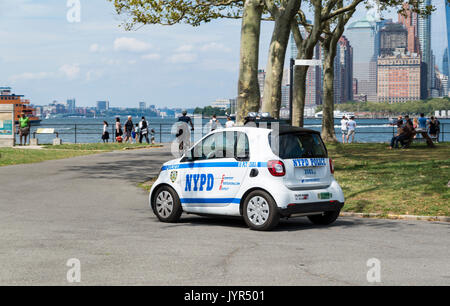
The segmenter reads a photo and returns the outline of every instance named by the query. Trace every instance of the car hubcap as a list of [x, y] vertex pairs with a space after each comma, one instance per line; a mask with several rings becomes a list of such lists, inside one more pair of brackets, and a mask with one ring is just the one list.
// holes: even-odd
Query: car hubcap
[[259, 196], [254, 196], [256, 197], [251, 198], [247, 206], [247, 215], [249, 219], [252, 223], [256, 225], [260, 225], [264, 224], [267, 220], [269, 216], [269, 206], [267, 202], [264, 198]]
[[173, 208], [173, 199], [170, 193], [166, 191], [161, 191], [163, 192], [159, 193], [156, 199], [156, 209], [159, 215], [165, 218], [169, 216], [172, 212]]

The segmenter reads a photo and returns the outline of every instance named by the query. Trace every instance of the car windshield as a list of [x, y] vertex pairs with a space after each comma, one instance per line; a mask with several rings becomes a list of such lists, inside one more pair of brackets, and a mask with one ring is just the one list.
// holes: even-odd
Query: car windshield
[[319, 135], [310, 133], [289, 133], [287, 134], [282, 134], [277, 137], [275, 137], [275, 141], [272, 141], [272, 135], [269, 135], [269, 142], [274, 153], [278, 152], [272, 147], [272, 143], [275, 146], [277, 142], [279, 146], [278, 156], [283, 159], [308, 158], [327, 158], [327, 152], [323, 143]]

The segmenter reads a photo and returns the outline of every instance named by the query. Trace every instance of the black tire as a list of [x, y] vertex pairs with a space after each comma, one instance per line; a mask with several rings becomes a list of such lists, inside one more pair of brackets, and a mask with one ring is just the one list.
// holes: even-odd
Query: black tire
[[162, 186], [156, 190], [152, 200], [152, 207], [154, 212], [157, 217], [161, 222], [172, 223], [178, 222], [182, 214], [182, 209], [181, 205], [180, 200], [175, 190], [170, 187], [166, 186]]
[[[243, 207], [243, 216], [246, 223], [251, 230], [266, 231], [270, 230], [278, 224], [280, 217], [277, 206], [274, 200], [267, 192], [261, 190], [257, 190], [250, 193], [245, 199]], [[256, 200], [258, 197], [265, 200], [264, 201], [260, 201], [260, 205], [263, 205], [262, 210], [259, 206], [263, 214], [267, 214], [268, 215], [264, 218], [258, 219], [259, 216], [251, 215], [249, 217], [249, 210], [251, 214], [252, 208], [257, 204]], [[256, 220], [255, 219], [259, 220], [259, 222]]]
[[336, 221], [336, 220], [339, 216], [340, 212], [340, 210], [336, 211], [332, 211], [326, 212], [325, 211], [323, 215], [316, 215], [308, 216], [308, 218], [313, 224], [320, 225], [327, 225], [331, 224]]

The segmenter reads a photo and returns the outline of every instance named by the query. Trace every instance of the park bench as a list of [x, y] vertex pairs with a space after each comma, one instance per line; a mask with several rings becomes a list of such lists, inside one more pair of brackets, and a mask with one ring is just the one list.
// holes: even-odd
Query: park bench
[[56, 138], [53, 141], [53, 145], [61, 145], [62, 143], [61, 139], [59, 137], [59, 133], [54, 130], [56, 129], [52, 128], [39, 128], [34, 132], [33, 133], [33, 137], [30, 141], [30, 144], [33, 145], [37, 146], [38, 144], [38, 139], [36, 138], [36, 134], [55, 134]]
[[[426, 142], [428, 147], [434, 147], [434, 143], [432, 142], [437, 142], [437, 138], [435, 137], [430, 137], [427, 132], [426, 130], [416, 130], [411, 138], [406, 142], [405, 143], [403, 147], [406, 148], [407, 148], [414, 142]], [[422, 136], [423, 137], [413, 137], [418, 134]]]

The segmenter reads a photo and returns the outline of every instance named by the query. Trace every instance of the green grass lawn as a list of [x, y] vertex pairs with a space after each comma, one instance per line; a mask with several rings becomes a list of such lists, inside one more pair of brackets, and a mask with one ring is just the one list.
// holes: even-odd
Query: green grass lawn
[[93, 154], [97, 151], [90, 151], [64, 150], [60, 151], [56, 150], [50, 150], [22, 149], [4, 148], [0, 148], [0, 166], [5, 166], [19, 164], [23, 164], [40, 162], [48, 160], [60, 159], [74, 157], [84, 155]]
[[135, 144], [125, 144], [111, 143], [107, 144], [99, 143], [95, 143], [91, 144], [66, 144], [58, 146], [48, 145], [43, 145], [44, 149], [36, 149], [0, 148], [0, 166], [3, 166], [19, 164], [40, 162], [48, 160], [60, 159], [111, 151], [118, 150], [122, 150], [139, 149], [151, 147], [158, 147], [161, 145]]
[[335, 177], [343, 189], [346, 200], [345, 211], [367, 213], [425, 215], [450, 216], [450, 188], [447, 186], [450, 180], [450, 143], [437, 144], [435, 148], [429, 148], [424, 144], [413, 144], [410, 149], [402, 150], [388, 150], [386, 144], [372, 144], [328, 145], [329, 155], [335, 162]]
[[162, 146], [158, 144], [152, 145], [145, 143], [140, 144], [136, 143], [131, 144], [127, 143], [89, 143], [87, 144], [65, 144], [57, 146], [49, 145], [44, 145], [44, 149], [63, 150], [88, 150], [109, 151], [127, 149], [137, 149], [151, 147], [158, 147]]

